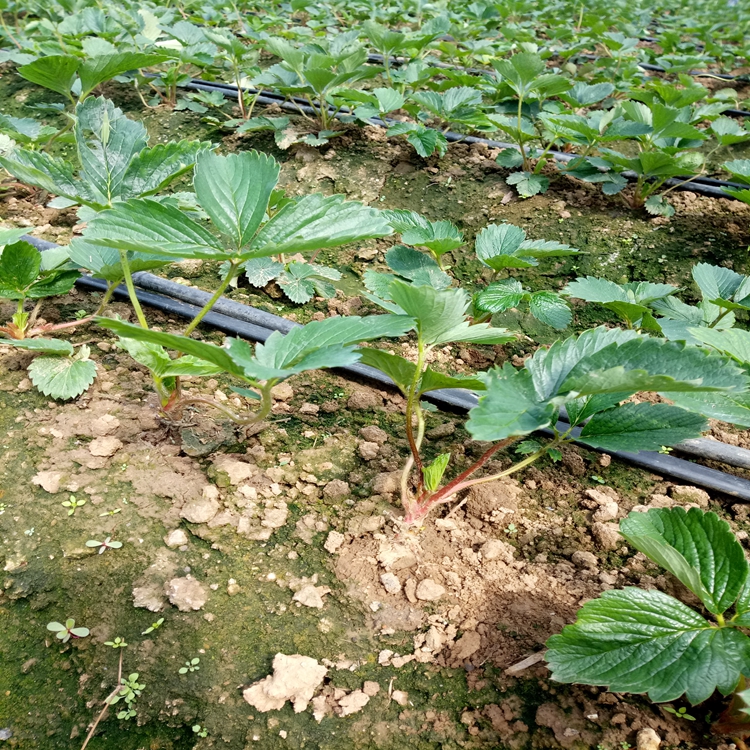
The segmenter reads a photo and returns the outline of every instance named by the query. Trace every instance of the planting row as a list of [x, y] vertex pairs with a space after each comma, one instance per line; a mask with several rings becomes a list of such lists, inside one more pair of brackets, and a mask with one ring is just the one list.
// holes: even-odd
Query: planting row
[[[546, 191], [552, 178], [562, 175], [601, 185], [606, 195], [621, 193], [631, 178], [635, 189], [624, 193], [630, 206], [668, 216], [674, 213], [662, 185], [676, 176], [684, 181], [716, 172], [718, 165], [739, 184], [750, 184], [748, 160], [733, 158], [733, 149], [750, 140], [750, 132], [723, 112], [738, 104], [736, 89], [709, 90], [681, 72], [673, 82], [648, 77], [634, 64], [630, 75], [613, 78], [609, 70], [578, 69], [567, 64], [551, 65], [538, 45], [524, 42], [509, 59], [492, 58], [492, 71], [472, 73], [433, 65], [425, 53], [447, 28], [441, 17], [428, 21], [417, 31], [393, 32], [371, 20], [350, 31], [295, 42], [266, 32], [236, 36], [235, 30], [174, 20], [174, 13], [162, 8], [159, 14], [141, 9], [124, 10], [108, 19], [104, 29], [74, 26], [70, 16], [58, 23], [31, 21], [16, 33], [7, 32], [6, 59], [18, 64], [19, 75], [64, 97], [69, 104], [45, 104], [42, 108], [71, 115], [70, 108], [111, 79], [133, 83], [145, 107], [165, 106], [201, 112], [209, 123], [243, 134], [271, 130], [279, 147], [286, 148], [297, 142], [321, 147], [343, 133], [340, 122], [364, 124], [386, 120], [388, 136], [405, 138], [421, 157], [446, 154], [448, 131], [497, 137], [514, 145], [501, 153], [497, 163], [513, 171], [508, 180], [524, 198]], [[0, 117], [1, 151], [11, 151], [17, 143], [29, 149], [50, 148], [70, 140], [71, 119], [58, 129], [29, 118], [5, 116]], [[289, 98], [303, 118], [257, 115], [257, 100], [269, 89]], [[232, 81], [236, 88], [236, 112], [219, 89], [182, 94], [180, 89], [195, 75]], [[368, 47], [383, 51], [384, 65], [368, 64]], [[272, 55], [281, 61], [263, 70], [257, 65], [261, 55]], [[398, 68], [388, 63], [394, 53], [407, 56]], [[728, 191], [743, 200], [750, 199], [746, 188]]]

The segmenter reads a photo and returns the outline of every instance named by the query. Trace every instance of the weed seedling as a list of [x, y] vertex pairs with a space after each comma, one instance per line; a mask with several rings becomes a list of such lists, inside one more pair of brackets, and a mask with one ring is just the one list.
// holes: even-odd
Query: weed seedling
[[199, 724], [197, 724], [192, 726], [192, 731], [199, 737], [203, 738], [207, 737], [208, 733], [206, 729]]
[[90, 540], [86, 541], [86, 546], [92, 548], [99, 547], [98, 554], [103, 554], [108, 549], [119, 549], [124, 545], [118, 541], [113, 541], [108, 535], [104, 541]]
[[68, 516], [74, 515], [76, 509], [86, 504], [87, 501], [84, 499], [79, 500], [72, 494], [68, 500], [61, 503], [64, 507], [68, 508]]
[[685, 707], [681, 707], [677, 709], [670, 705], [666, 705], [662, 707], [664, 711], [674, 715], [679, 718], [685, 719], [691, 721], [695, 721], [695, 717], [687, 713], [687, 709]]
[[189, 673], [191, 673], [200, 669], [199, 663], [200, 659], [197, 657], [185, 662], [185, 666], [181, 667], [179, 670], [179, 674], [183, 675]]
[[138, 682], [139, 677], [139, 673], [132, 673], [126, 678], [121, 678], [119, 691], [107, 699], [108, 705], [114, 705], [122, 700], [125, 704], [125, 708], [117, 713], [117, 718], [121, 720], [128, 720], [136, 716], [134, 705], [136, 698], [140, 696], [146, 685]]
[[109, 646], [115, 649], [119, 649], [126, 648], [128, 645], [123, 638], [117, 637], [112, 641], [108, 641], [103, 644]]
[[153, 632], [161, 627], [164, 622], [164, 618], [160, 618], [146, 629], [142, 633], [142, 635], [147, 635]]
[[67, 643], [72, 638], [82, 638], [87, 637], [90, 633], [89, 629], [75, 626], [75, 620], [71, 618], [66, 620], [64, 624], [54, 621], [47, 624], [47, 630], [55, 633], [55, 637], [63, 643]]

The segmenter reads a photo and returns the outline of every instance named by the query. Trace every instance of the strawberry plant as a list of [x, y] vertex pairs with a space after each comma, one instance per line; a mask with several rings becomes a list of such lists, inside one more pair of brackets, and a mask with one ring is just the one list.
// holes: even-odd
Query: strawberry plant
[[[476, 236], [475, 251], [479, 260], [493, 272], [490, 284], [473, 296], [474, 322], [485, 322], [492, 314], [504, 312], [523, 303], [528, 304], [530, 313], [540, 321], [557, 329], [565, 329], [572, 319], [568, 303], [553, 291], [529, 291], [515, 278], [499, 279], [500, 274], [512, 269], [522, 269], [537, 266], [539, 259], [573, 255], [579, 251], [565, 244], [541, 240], [528, 240], [523, 229], [509, 224], [487, 226]], [[426, 284], [441, 290], [451, 285], [451, 278], [444, 272], [450, 268], [443, 262], [443, 256], [460, 248], [464, 243], [463, 234], [449, 220], [431, 221], [414, 211], [390, 210], [382, 212], [395, 231], [401, 234], [402, 241], [413, 246], [426, 248], [432, 257], [403, 246], [395, 246], [386, 253], [385, 260], [390, 270], [400, 277], [419, 285]], [[376, 295], [384, 291], [395, 276], [368, 270], [365, 274], [365, 283], [369, 290]]]
[[209, 143], [193, 141], [172, 142], [149, 147], [147, 132], [142, 123], [129, 119], [108, 99], [90, 97], [76, 105], [74, 131], [78, 160], [78, 174], [69, 161], [38, 151], [16, 149], [6, 156], [0, 156], [0, 165], [21, 181], [56, 195], [50, 206], [60, 208], [78, 205], [87, 208], [80, 216], [86, 220], [99, 211], [127, 198], [155, 195], [178, 177], [192, 169], [197, 154], [209, 148]]
[[[587, 602], [578, 613], [576, 622], [548, 640], [546, 656], [554, 681], [603, 686], [615, 693], [645, 693], [653, 702], [666, 703], [685, 696], [693, 706], [705, 701], [717, 690], [725, 696], [744, 690], [750, 644], [746, 629], [750, 627], [750, 603], [749, 568], [741, 545], [727, 523], [712, 512], [678, 507], [652, 509], [645, 513], [632, 513], [620, 523], [620, 531], [627, 543], [677, 578], [701, 603], [698, 609], [658, 590], [643, 590], [635, 587], [606, 591], [598, 598]], [[738, 746], [750, 733], [746, 690], [721, 718], [714, 729], [738, 739]]]
[[112, 51], [104, 54], [81, 57], [61, 54], [43, 56], [18, 68], [17, 73], [27, 80], [64, 96], [71, 105], [82, 102], [100, 85], [127, 71], [154, 66], [165, 61], [168, 57], [163, 54], [136, 52], [131, 51], [123, 52]]
[[567, 302], [557, 293], [545, 290], [528, 292], [516, 278], [497, 279], [499, 275], [509, 269], [522, 269], [537, 266], [540, 259], [574, 255], [579, 251], [565, 244], [552, 241], [526, 239], [525, 230], [510, 224], [492, 225], [482, 230], [476, 237], [475, 251], [479, 260], [493, 271], [493, 279], [487, 287], [475, 295], [474, 304], [479, 313], [492, 314], [502, 312], [517, 307], [522, 302], [528, 303], [531, 314], [541, 322], [559, 330], [566, 328], [570, 323], [572, 315]]
[[661, 193], [658, 192], [668, 179], [687, 176], [685, 181], [689, 181], [703, 170], [704, 157], [695, 151], [708, 136], [690, 123], [690, 107], [677, 108], [667, 106], [655, 101], [650, 104], [627, 100], [618, 105], [619, 110], [634, 129], [629, 137], [637, 143], [639, 151], [638, 155], [628, 156], [614, 149], [599, 147], [599, 156], [576, 159], [567, 166], [565, 173], [588, 182], [604, 182], [604, 193], [615, 194], [621, 191], [627, 183], [623, 178], [623, 172], [633, 173], [636, 178], [629, 202], [632, 208], [645, 208], [649, 213], [670, 216], [674, 214], [674, 209], [665, 197], [676, 185]]
[[620, 284], [604, 279], [589, 276], [584, 278], [578, 278], [566, 286], [561, 293], [566, 296], [600, 304], [617, 314], [630, 329], [662, 332], [659, 323], [654, 319], [653, 312], [649, 305], [654, 302], [664, 300], [677, 292], [678, 288], [672, 285], [647, 282], [632, 282]]
[[[206, 30], [186, 20], [182, 20], [170, 26], [163, 23], [159, 36], [163, 34], [170, 38], [154, 40], [154, 46], [165, 54], [162, 61], [166, 64], [153, 76], [146, 76], [137, 71], [135, 78], [136, 89], [145, 106], [150, 107], [162, 105], [172, 109], [195, 109], [189, 99], [178, 99], [178, 88], [191, 80], [190, 70], [201, 70], [212, 65], [217, 54], [217, 47], [207, 36]], [[141, 94], [141, 89], [145, 85], [155, 94], [147, 103]]]
[[[707, 426], [703, 416], [669, 404], [621, 403], [631, 395], [644, 390], [668, 394], [686, 392], [744, 393], [749, 383], [746, 374], [725, 357], [673, 342], [639, 335], [633, 331], [594, 329], [539, 350], [519, 369], [507, 364], [474, 377], [448, 376], [436, 373], [425, 362], [431, 348], [453, 342], [502, 343], [512, 339], [508, 332], [481, 324], [471, 326], [466, 318], [471, 300], [463, 290], [418, 286], [396, 279], [389, 284], [387, 297], [379, 303], [389, 311], [414, 317], [418, 352], [416, 363], [397, 355], [374, 349], [363, 349], [362, 361], [391, 376], [406, 398], [405, 427], [411, 453], [402, 471], [401, 490], [405, 527], [419, 526], [434, 507], [448, 501], [465, 489], [512, 474], [574, 439], [574, 428], [583, 425], [575, 440], [595, 448], [632, 451], [655, 450], [701, 434]], [[421, 397], [432, 389], [464, 387], [481, 393], [478, 405], [469, 412], [466, 429], [475, 439], [493, 443], [479, 459], [448, 482], [442, 482], [451, 457], [443, 454], [428, 465], [422, 458], [424, 419]], [[533, 451], [508, 469], [491, 475], [473, 478], [497, 452], [533, 432], [551, 426], [555, 437], [545, 445], [535, 445]], [[571, 423], [558, 430], [557, 417], [564, 405]]]
[[428, 21], [417, 30], [405, 33], [389, 29], [374, 21], [368, 19], [362, 26], [364, 34], [372, 47], [383, 56], [384, 70], [384, 75], [391, 87], [394, 83], [392, 75], [391, 62], [392, 57], [400, 57], [413, 58], [421, 55], [430, 43], [448, 31], [450, 24], [446, 16], [438, 16]]
[[[185, 350], [186, 356], [173, 361], [153, 336], [134, 290], [132, 263], [155, 257], [160, 263], [189, 258], [199, 258], [224, 262], [224, 277], [212, 297], [187, 326], [183, 336], [163, 340], [176, 351], [193, 344], [189, 336], [250, 261], [333, 247], [357, 240], [385, 236], [392, 231], [379, 212], [356, 202], [344, 202], [341, 196], [309, 195], [296, 200], [282, 200], [276, 188], [280, 167], [274, 159], [253, 151], [223, 157], [205, 151], [197, 157], [194, 184], [199, 203], [211, 221], [211, 230], [179, 210], [176, 206], [147, 199], [131, 199], [97, 215], [80, 238], [70, 243], [77, 255], [91, 259], [87, 267], [96, 269], [98, 274], [124, 277], [143, 334], [129, 334], [124, 345], [136, 360], [151, 370], [163, 410], [183, 409], [179, 376], [215, 374], [219, 368], [244, 379], [246, 371], [219, 348], [200, 349], [205, 354], [217, 349], [221, 354], [207, 358], [197, 351]], [[269, 338], [262, 366], [277, 366], [276, 382], [297, 372], [296, 350], [286, 359], [273, 360], [273, 343]], [[266, 379], [249, 370], [252, 385]], [[246, 344], [236, 343], [245, 358], [251, 356]], [[338, 348], [350, 344], [348, 329]], [[270, 212], [271, 203], [282, 207]], [[370, 338], [364, 332], [359, 340]]]
[[[703, 299], [696, 305], [689, 305], [675, 296], [678, 288], [668, 284], [657, 284], [649, 282], [634, 282], [622, 284], [594, 277], [577, 278], [563, 289], [562, 294], [567, 296], [601, 304], [616, 313], [625, 323], [628, 328], [640, 329], [663, 334], [666, 338], [699, 345], [700, 341], [692, 332], [696, 328], [720, 329], [731, 328], [735, 325], [735, 310], [750, 310], [750, 279], [727, 268], [701, 263], [692, 267], [692, 275]], [[654, 313], [662, 317], [655, 318]]]
[[540, 143], [542, 134], [536, 121], [545, 100], [553, 96], [562, 94], [572, 88], [571, 81], [560, 75], [546, 72], [546, 63], [537, 53], [522, 52], [506, 60], [493, 61], [493, 66], [498, 74], [498, 81], [494, 86], [493, 97], [502, 103], [511, 100], [516, 113], [512, 116], [488, 114], [486, 118], [518, 147], [518, 153], [512, 150], [502, 151], [497, 162], [506, 167], [521, 167], [522, 171], [510, 175], [506, 182], [516, 186], [521, 197], [528, 197], [545, 192], [549, 186], [549, 179], [540, 173], [546, 163], [546, 154], [553, 144], [551, 141], [539, 155], [536, 164], [532, 167], [530, 154], [527, 150], [528, 145], [535, 142]]
[[325, 138], [334, 135], [331, 126], [339, 107], [335, 97], [339, 92], [353, 87], [356, 83], [376, 76], [380, 69], [375, 66], [364, 66], [367, 56], [365, 49], [357, 42], [357, 31], [352, 31], [334, 37], [327, 43], [321, 41], [298, 48], [281, 38], [269, 38], [265, 43], [266, 49], [281, 58], [282, 62], [271, 67], [252, 80], [253, 85], [272, 86], [287, 95], [306, 98], [322, 131], [318, 136]]
[[[96, 366], [89, 358], [90, 349], [83, 344], [76, 353], [72, 344], [67, 341], [47, 337], [63, 330], [86, 324], [91, 318], [54, 324], [39, 319], [42, 301], [46, 298], [68, 293], [81, 274], [69, 260], [66, 248], [57, 248], [41, 253], [30, 244], [19, 239], [25, 230], [0, 229], [0, 298], [15, 301], [16, 311], [9, 322], [0, 325], [0, 342], [39, 354], [29, 366], [28, 374], [33, 384], [45, 395], [64, 400], [78, 396], [90, 386], [96, 377]], [[99, 311], [104, 309], [114, 289], [112, 286], [101, 300]], [[34, 299], [35, 305], [30, 311], [26, 309], [26, 302]]]
[[[359, 360], [360, 354], [356, 349], [356, 343], [383, 337], [399, 336], [411, 328], [412, 322], [408, 317], [397, 315], [380, 315], [367, 318], [351, 317], [315, 321], [291, 330], [288, 334], [272, 333], [264, 344], [258, 344], [254, 349], [243, 339], [229, 338], [222, 347], [192, 339], [187, 336], [158, 332], [117, 320], [101, 319], [100, 324], [118, 334], [127, 350], [135, 360], [150, 370], [157, 385], [165, 413], [178, 419], [184, 408], [194, 404], [214, 406], [236, 423], [244, 425], [257, 424], [269, 415], [272, 403], [271, 391], [274, 386], [293, 376], [306, 371], [353, 364]], [[252, 401], [258, 401], [258, 409], [250, 414], [238, 415], [221, 404], [201, 397], [182, 395], [178, 381], [180, 375], [214, 375], [222, 372], [237, 378], [243, 386], [231, 388], [234, 392]], [[168, 357], [167, 348], [185, 355], [173, 360]]]

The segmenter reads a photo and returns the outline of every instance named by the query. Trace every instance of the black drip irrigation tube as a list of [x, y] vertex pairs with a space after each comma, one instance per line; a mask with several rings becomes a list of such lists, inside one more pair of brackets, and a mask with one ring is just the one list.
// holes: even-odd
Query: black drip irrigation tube
[[[724, 472], [669, 455], [646, 451], [635, 453], [620, 451], [600, 451], [648, 471], [673, 478], [745, 501], [750, 503], [750, 481]], [[203, 319], [202, 323], [228, 334], [256, 342], [263, 342], [275, 331], [285, 333], [299, 325], [281, 317], [222, 297]], [[211, 296], [208, 292], [181, 284], [144, 272], [133, 274], [134, 283], [140, 288], [135, 293], [141, 303], [170, 315], [193, 318]], [[750, 468], [750, 451], [715, 441], [701, 438], [680, 444], [676, 449], [703, 459], [719, 461], [742, 468]], [[442, 389], [425, 395], [425, 399], [446, 411], [464, 414], [477, 404], [478, 398], [471, 392], [460, 389]], [[376, 386], [390, 390], [397, 390], [395, 383], [380, 371], [366, 365], [356, 364], [334, 370], [352, 380], [364, 380]], [[77, 280], [76, 287], [86, 291], [104, 292], [108, 286], [105, 281], [84, 275]], [[55, 244], [25, 234], [24, 238], [41, 251], [59, 246]], [[128, 292], [121, 284], [114, 293], [116, 299], [128, 299]], [[561, 420], [557, 425], [558, 430], [567, 431], [571, 425]], [[546, 435], [553, 435], [550, 428], [538, 431]], [[573, 435], [577, 435], [581, 428], [574, 428]]]
[[[723, 187], [745, 189], [748, 185], [702, 177], [691, 178], [686, 176], [668, 179], [663, 185], [679, 190], [688, 191], [710, 197], [737, 200], [735, 197], [724, 192]], [[258, 95], [256, 101], [265, 105], [276, 105], [289, 112], [315, 115], [315, 111], [306, 100], [295, 97], [288, 98], [282, 95], [248, 88], [243, 90], [251, 95]], [[483, 144], [490, 148], [510, 149], [519, 150], [516, 144], [487, 139], [448, 131], [443, 134], [449, 143]], [[237, 99], [238, 88], [232, 84], [208, 82], [201, 79], [193, 79], [182, 87], [187, 89], [221, 93], [228, 99]], [[568, 163], [579, 157], [578, 155], [554, 151], [547, 152], [557, 161]], [[376, 126], [386, 128], [398, 121], [379, 118], [370, 118], [369, 123]], [[636, 174], [629, 171], [620, 173], [626, 178], [632, 181], [638, 178]], [[336, 114], [343, 113], [329, 106], [329, 112]]]

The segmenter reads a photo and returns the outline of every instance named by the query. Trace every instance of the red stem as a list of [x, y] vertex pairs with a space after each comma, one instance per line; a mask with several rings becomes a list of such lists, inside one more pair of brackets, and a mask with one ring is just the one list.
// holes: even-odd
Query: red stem
[[[421, 516], [425, 511], [434, 505], [444, 501], [460, 489], [461, 484], [484, 465], [496, 452], [506, 447], [517, 439], [517, 437], [509, 437], [497, 443], [491, 447], [474, 463], [445, 486], [439, 490], [425, 498], [424, 494], [419, 497], [413, 508], [417, 513], [417, 517]], [[416, 514], [408, 513], [407, 517]]]

